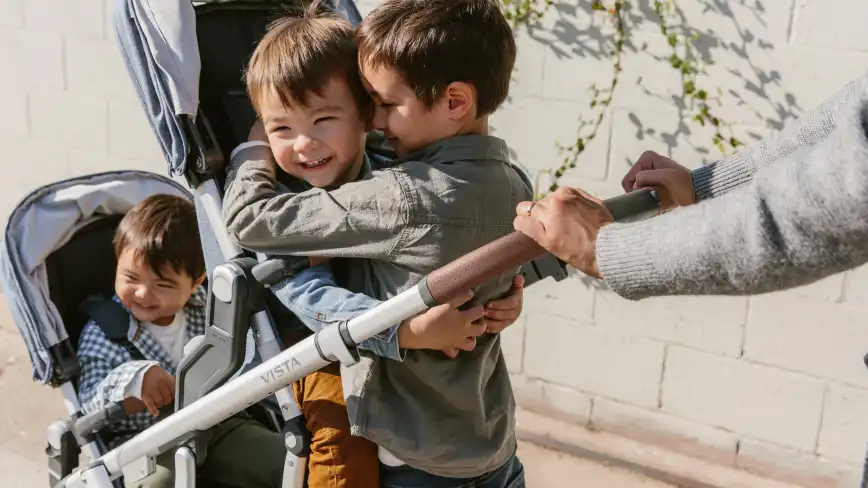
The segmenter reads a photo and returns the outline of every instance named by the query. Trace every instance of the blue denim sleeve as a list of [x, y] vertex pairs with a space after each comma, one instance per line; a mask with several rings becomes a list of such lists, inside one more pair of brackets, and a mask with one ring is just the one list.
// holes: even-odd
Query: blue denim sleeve
[[[310, 329], [316, 332], [332, 324], [350, 320], [383, 302], [363, 294], [351, 292], [336, 285], [328, 263], [324, 263], [307, 269], [270, 287], [272, 291], [281, 303], [291, 311]], [[404, 359], [405, 353], [399, 348], [397, 331], [400, 324], [396, 324], [359, 344], [359, 348], [367, 350], [380, 356], [400, 361]]]

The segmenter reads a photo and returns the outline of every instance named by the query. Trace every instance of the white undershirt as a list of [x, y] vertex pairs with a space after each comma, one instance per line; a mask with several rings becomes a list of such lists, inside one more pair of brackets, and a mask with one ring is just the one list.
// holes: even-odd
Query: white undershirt
[[[176, 365], [180, 362], [184, 355], [184, 347], [187, 341], [186, 315], [183, 311], [177, 313], [171, 324], [164, 326], [156, 325], [149, 322], [142, 322], [141, 326], [148, 331], [151, 335], [162, 347]], [[127, 385], [125, 397], [133, 397], [141, 399], [141, 392], [143, 377], [147, 370], [157, 364], [151, 364], [139, 371], [133, 380]], [[131, 327], [136, 326], [132, 322]]]
[[172, 323], [168, 325], [162, 326], [147, 322], [142, 322], [142, 325], [162, 347], [176, 365], [180, 362], [184, 354], [184, 346], [187, 341], [186, 318], [186, 314], [182, 312], [178, 312], [175, 316]]

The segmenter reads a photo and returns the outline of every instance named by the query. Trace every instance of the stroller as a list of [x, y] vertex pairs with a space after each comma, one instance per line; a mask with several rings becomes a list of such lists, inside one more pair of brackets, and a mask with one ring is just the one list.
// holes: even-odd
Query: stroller
[[[225, 163], [231, 150], [244, 140], [256, 116], [246, 97], [240, 73], [271, 18], [287, 1], [243, 0], [192, 2], [185, 0], [116, 0], [114, 25], [126, 66], [169, 166], [169, 177], [144, 172], [126, 171], [101, 173], [55, 183], [36, 190], [19, 204], [9, 219], [3, 244], [3, 287], [17, 326], [29, 350], [35, 380], [62, 390], [69, 417], [52, 423], [47, 430], [50, 486], [99, 488], [120, 487], [154, 473], [156, 456], [174, 451], [176, 487], [196, 487], [196, 467], [207, 455], [200, 442], [200, 433], [244, 409], [284, 436], [287, 448], [283, 488], [303, 487], [310, 437], [289, 385], [335, 360], [351, 368], [359, 359], [356, 347], [361, 341], [510, 269], [520, 267], [528, 285], [548, 277], [564, 279], [566, 266], [520, 232], [501, 238], [429, 274], [420, 283], [351, 321], [321, 330], [286, 348], [279, 338], [278, 327], [302, 327], [274, 301], [267, 287], [309, 265], [306, 257], [267, 258], [238, 248], [229, 238], [222, 224], [221, 205]], [[191, 341], [177, 370], [175, 402], [165, 419], [109, 451], [103, 433], [106, 426], [126, 417], [121, 404], [111, 404], [101, 411], [84, 414], [77, 399], [78, 366], [75, 353], [78, 336], [88, 318], [80, 306], [90, 295], [111, 295], [115, 266], [110, 240], [123, 213], [155, 192], [182, 195], [195, 203], [208, 273], [207, 325], [205, 334]], [[657, 213], [655, 193], [641, 190], [605, 201], [616, 220], [636, 219]], [[352, 1], [336, 0], [329, 6], [356, 24], [361, 18]], [[79, 466], [82, 452], [87, 462]]]

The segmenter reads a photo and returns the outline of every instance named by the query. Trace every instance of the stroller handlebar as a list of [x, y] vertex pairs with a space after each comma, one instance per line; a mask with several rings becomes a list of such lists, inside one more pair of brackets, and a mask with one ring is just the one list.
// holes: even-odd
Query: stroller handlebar
[[[419, 284], [420, 291], [430, 306], [444, 303], [464, 291], [475, 287], [511, 269], [543, 256], [548, 252], [525, 234], [516, 231], [479, 248], [432, 272]], [[617, 222], [627, 222], [646, 218], [657, 213], [659, 209], [659, 201], [655, 191], [648, 189], [642, 189], [605, 200], [603, 203]]]
[[98, 432], [107, 425], [127, 418], [127, 414], [121, 402], [111, 402], [102, 409], [86, 414], [75, 421], [73, 431], [76, 437], [81, 438], [86, 438]]

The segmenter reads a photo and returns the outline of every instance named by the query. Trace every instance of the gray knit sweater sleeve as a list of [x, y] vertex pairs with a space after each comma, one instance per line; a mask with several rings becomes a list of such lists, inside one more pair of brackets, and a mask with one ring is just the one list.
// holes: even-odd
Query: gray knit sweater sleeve
[[652, 296], [707, 294], [756, 294], [804, 285], [868, 262], [868, 86], [862, 77], [773, 140], [694, 174], [699, 203], [636, 224], [610, 224], [601, 230], [597, 243], [597, 260], [608, 286], [621, 295], [634, 300]]
[[790, 121], [782, 130], [756, 145], [747, 147], [720, 161], [699, 168], [693, 172], [693, 177], [697, 200], [699, 201], [719, 196], [750, 181], [758, 169], [781, 160], [803, 147], [815, 145], [826, 138], [835, 127], [838, 114], [850, 103], [859, 97], [861, 92], [868, 84], [868, 70], [863, 75], [852, 81], [812, 111], [797, 119]]

